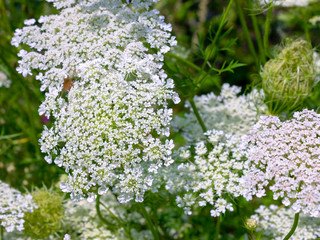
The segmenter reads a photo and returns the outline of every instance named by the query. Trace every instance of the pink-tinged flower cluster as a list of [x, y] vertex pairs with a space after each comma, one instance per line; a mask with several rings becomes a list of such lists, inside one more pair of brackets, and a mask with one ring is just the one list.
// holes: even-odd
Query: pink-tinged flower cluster
[[248, 153], [247, 168], [241, 181], [247, 187], [242, 194], [249, 200], [254, 195], [261, 197], [266, 194], [266, 188], [270, 189], [273, 193], [273, 199], [281, 198], [283, 204], [287, 206], [291, 205], [294, 212], [303, 212], [311, 216], [319, 216], [320, 206], [320, 115], [312, 110], [306, 110], [294, 113], [293, 118], [283, 122], [276, 116], [262, 116], [251, 132], [246, 138], [248, 145]]

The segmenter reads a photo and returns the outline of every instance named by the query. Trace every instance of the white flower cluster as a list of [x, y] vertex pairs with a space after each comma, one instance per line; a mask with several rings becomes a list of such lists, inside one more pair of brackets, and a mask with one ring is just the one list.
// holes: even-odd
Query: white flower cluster
[[129, 4], [118, 0], [54, 0], [56, 8], [62, 8], [58, 15], [44, 16], [39, 19], [40, 26], [36, 25], [33, 19], [25, 21], [26, 27], [16, 30], [15, 36], [12, 40], [13, 45], [25, 44], [32, 48], [31, 53], [21, 49], [18, 71], [24, 75], [31, 74], [31, 69], [37, 69], [40, 73], [35, 77], [41, 81], [41, 90], [46, 92], [46, 97], [39, 110], [39, 114], [51, 115], [54, 120], [53, 126], [49, 128], [45, 127], [40, 140], [42, 152], [47, 154], [46, 161], [65, 168], [70, 178], [60, 187], [66, 192], [71, 192], [71, 199], [80, 199], [84, 197], [95, 198], [94, 190], [103, 195], [109, 186], [118, 194], [120, 202], [127, 202], [133, 199], [138, 202], [143, 201], [144, 192], [151, 189], [154, 174], [162, 167], [172, 164], [171, 153], [173, 142], [168, 140], [162, 142], [161, 137], [168, 137], [172, 111], [167, 106], [168, 99], [179, 103], [179, 96], [172, 90], [174, 85], [162, 69], [163, 54], [169, 51], [171, 46], [176, 44], [175, 38], [171, 36], [171, 25], [164, 22], [164, 18], [155, 10], [148, 10], [153, 0], [136, 0]]
[[[294, 221], [294, 217], [295, 213], [291, 208], [282, 208], [275, 205], [271, 205], [268, 207], [262, 205], [255, 211], [256, 214], [250, 217], [257, 221], [259, 226], [256, 231], [261, 231], [263, 228], [263, 239], [278, 240], [282, 240], [290, 230]], [[314, 218], [303, 215], [299, 216], [299, 223], [294, 233], [290, 239], [295, 240], [313, 240], [320, 236], [320, 218]]]
[[[219, 96], [217, 96], [213, 93], [194, 97], [195, 104], [204, 123], [208, 130], [215, 129], [224, 131], [225, 133], [241, 135], [246, 134], [257, 121], [259, 115], [267, 111], [267, 106], [263, 103], [264, 95], [262, 91], [258, 91], [255, 89], [247, 95], [242, 95], [238, 96], [242, 88], [235, 86], [231, 86], [228, 84], [223, 84], [221, 92]], [[175, 117], [172, 124], [174, 129], [182, 132], [182, 135], [188, 143], [194, 143], [200, 140], [204, 140], [205, 138], [202, 130], [188, 101], [185, 106], [190, 109], [190, 113], [186, 113], [183, 117]]]
[[270, 4], [272, 2], [275, 6], [290, 7], [296, 7], [294, 6], [300, 7], [307, 6], [311, 3], [316, 1], [314, 0], [260, 0], [260, 3], [263, 4]]
[[292, 119], [282, 122], [275, 116], [263, 116], [255, 126], [251, 133], [247, 136], [248, 146], [247, 164], [248, 170], [244, 172], [244, 176], [242, 180], [246, 187], [243, 194], [249, 201], [254, 195], [261, 197], [265, 195], [267, 186], [273, 193], [273, 199], [281, 198], [284, 205], [287, 206], [292, 205], [293, 212], [303, 212], [312, 216], [319, 216], [320, 206], [320, 115], [312, 110], [305, 110], [301, 112], [295, 112]]
[[233, 211], [233, 207], [230, 198], [240, 196], [242, 189], [239, 184], [244, 166], [246, 152], [246, 148], [241, 148], [241, 138], [235, 135], [226, 134], [222, 131], [212, 130], [206, 133], [207, 137], [207, 141], [198, 142], [194, 147], [186, 148], [180, 148], [178, 151], [179, 155], [177, 161], [182, 160], [184, 163], [176, 163], [171, 167], [173, 170], [168, 172], [165, 176], [167, 182], [166, 189], [173, 193], [178, 194], [177, 200], [178, 206], [183, 208], [186, 214], [192, 214], [192, 206], [201, 206], [212, 205], [211, 216], [216, 217], [228, 210]]
[[19, 191], [12, 188], [7, 184], [1, 181], [0, 182], [0, 224], [5, 228], [7, 232], [11, 232], [15, 230], [20, 231], [24, 230], [24, 221], [23, 217], [25, 212], [32, 212], [34, 208], [38, 208], [37, 207], [32, 200], [32, 195], [28, 194], [24, 196]]
[[5, 86], [3, 87], [9, 88], [11, 84], [11, 82], [6, 75], [2, 72], [0, 72], [0, 87]]

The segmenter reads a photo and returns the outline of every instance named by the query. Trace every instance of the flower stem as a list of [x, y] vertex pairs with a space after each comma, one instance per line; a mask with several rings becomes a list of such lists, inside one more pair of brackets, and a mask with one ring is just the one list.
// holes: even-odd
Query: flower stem
[[100, 208], [100, 197], [102, 196], [98, 195], [97, 194], [96, 203], [96, 211], [99, 218], [102, 222], [109, 226], [113, 226], [114, 224], [111, 223], [106, 219], [102, 216]]
[[[261, 64], [264, 65], [266, 61], [266, 57], [264, 51], [264, 49], [262, 41], [261, 33], [259, 29], [259, 27], [256, 16], [252, 11], [250, 14], [250, 16], [252, 21], [254, 32], [255, 34], [258, 47], [261, 60]], [[253, 8], [252, 4], [252, 0], [247, 0], [247, 3], [250, 10], [254, 9]]]
[[[219, 38], [223, 28], [224, 27], [226, 22], [226, 18], [229, 12], [233, 2], [233, 0], [230, 0], [228, 5], [226, 9], [223, 13], [223, 15], [221, 20], [217, 31], [213, 40], [211, 44], [213, 46], [215, 46]], [[205, 70], [204, 69], [207, 63], [208, 59], [211, 54], [207, 54], [201, 68], [201, 70]]]
[[140, 205], [140, 209], [142, 214], [147, 222], [147, 224], [152, 233], [154, 240], [159, 240], [159, 238], [158, 231], [155, 229], [153, 224], [148, 213], [145, 208], [144, 204], [142, 203], [140, 204], [138, 205]]
[[296, 229], [298, 224], [299, 218], [299, 213], [296, 213], [295, 215], [294, 222], [290, 231], [285, 237], [283, 240], [287, 240], [290, 239], [291, 235], [292, 236]]
[[220, 227], [221, 220], [221, 216], [220, 216], [218, 217], [217, 218], [216, 227], [215, 231], [215, 235], [214, 240], [218, 240], [219, 239]]
[[239, 0], [236, 0], [236, 5], [239, 15], [240, 20], [242, 27], [243, 30], [248, 44], [249, 49], [255, 61], [256, 67], [259, 72], [259, 66], [260, 66], [254, 46], [251, 38], [249, 32], [245, 19], [243, 11], [241, 6], [240, 5]]
[[268, 49], [269, 43], [268, 45], [269, 36], [271, 21], [272, 12], [274, 7], [273, 5], [269, 5], [268, 7], [266, 20], [265, 25], [263, 40], [264, 45], [265, 53], [269, 58], [272, 58], [272, 56], [270, 52], [269, 51], [269, 47]]
[[193, 98], [190, 98], [189, 101], [193, 110], [194, 113], [203, 131], [203, 132], [207, 132], [207, 129], [200, 115], [194, 102]]
[[0, 225], [0, 240], [3, 240], [4, 238], [4, 227]]
[[130, 229], [128, 229], [125, 225], [125, 224], [122, 219], [121, 219], [114, 214], [104, 203], [99, 201], [99, 202], [110, 214], [124, 230], [126, 234], [130, 240], [133, 240], [132, 235], [131, 237]]
[[188, 65], [198, 71], [201, 71], [201, 68], [196, 65], [188, 60], [172, 53], [170, 52], [166, 53], [167, 56], [172, 57]]

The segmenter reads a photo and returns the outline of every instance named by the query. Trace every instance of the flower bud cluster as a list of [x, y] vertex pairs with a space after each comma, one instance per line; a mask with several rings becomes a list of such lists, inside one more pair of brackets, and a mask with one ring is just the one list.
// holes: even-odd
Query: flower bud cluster
[[[282, 240], [291, 229], [294, 218], [295, 212], [290, 208], [285, 208], [274, 205], [270, 205], [269, 207], [262, 205], [255, 211], [255, 215], [250, 217], [255, 220], [260, 224], [256, 231], [258, 232], [263, 229], [263, 239], [278, 240]], [[320, 218], [314, 218], [304, 215], [300, 215], [299, 219], [299, 223], [294, 233], [289, 239], [296, 240], [313, 240], [320, 236], [320, 231], [319, 227], [320, 223]]]
[[20, 231], [24, 230], [24, 220], [23, 218], [26, 212], [32, 212], [38, 206], [34, 203], [30, 194], [22, 195], [19, 191], [12, 188], [7, 184], [1, 181], [0, 182], [0, 224], [4, 227], [7, 232], [11, 232], [15, 230]]
[[241, 147], [241, 138], [235, 135], [225, 134], [223, 131], [211, 130], [206, 133], [207, 140], [199, 142], [194, 146], [187, 148], [181, 148], [178, 150], [177, 163], [171, 166], [172, 170], [165, 175], [167, 184], [166, 189], [170, 192], [178, 195], [176, 200], [179, 207], [183, 208], [186, 214], [192, 214], [192, 208], [195, 206], [204, 206], [208, 205], [212, 207], [211, 216], [216, 217], [228, 210], [233, 211], [233, 206], [231, 202], [231, 198], [240, 196], [242, 189], [239, 183], [241, 178], [245, 160], [246, 149]]
[[[223, 84], [219, 97], [212, 92], [208, 94], [194, 97], [194, 101], [201, 117], [202, 118], [207, 129], [223, 130], [225, 133], [241, 135], [247, 133], [257, 121], [259, 115], [267, 111], [267, 106], [263, 103], [264, 99], [263, 91], [259, 91], [255, 89], [247, 95], [242, 95], [238, 96], [241, 91], [241, 88], [236, 86], [231, 86], [228, 84]], [[195, 143], [201, 140], [205, 140], [205, 137], [192, 109], [188, 101], [185, 106], [190, 110], [190, 113], [186, 113], [183, 117], [176, 116], [172, 124], [174, 129], [177, 131], [181, 131], [182, 135], [188, 143]]]
[[263, 116], [248, 135], [246, 139], [248, 145], [247, 160], [246, 164], [247, 168], [241, 181], [245, 187], [243, 194], [249, 201], [254, 195], [261, 197], [266, 195], [266, 188], [272, 191], [274, 200], [280, 198], [285, 206], [291, 205], [294, 212], [302, 212], [311, 216], [319, 216], [320, 210], [320, 115], [312, 110], [304, 110], [301, 112], [295, 112], [292, 119], [282, 122], [278, 117], [272, 116]]
[[314, 52], [310, 44], [306, 41], [302, 39], [296, 40], [288, 40], [283, 48], [275, 58], [268, 61], [261, 70], [262, 86], [266, 95], [266, 100], [271, 114], [279, 114], [282, 112], [293, 109], [301, 103], [309, 94], [314, 85], [317, 75], [314, 62]]
[[143, 201], [144, 192], [151, 189], [154, 175], [161, 167], [170, 165], [173, 161], [170, 156], [173, 145], [172, 141], [161, 139], [168, 137], [172, 111], [168, 106], [168, 100], [178, 103], [180, 98], [173, 90], [174, 85], [162, 69], [164, 54], [177, 42], [171, 35], [171, 25], [164, 22], [164, 18], [155, 10], [148, 10], [153, 0], [136, 0], [129, 4], [116, 0], [51, 0], [60, 11], [58, 15], [43, 16], [39, 20], [40, 26], [36, 25], [34, 19], [27, 20], [23, 29], [17, 29], [11, 43], [16, 46], [20, 44], [28, 45], [33, 51], [21, 50], [18, 71], [25, 76], [32, 73], [32, 68], [38, 71], [36, 78], [41, 81], [41, 90], [46, 92], [46, 97], [39, 110], [40, 115], [45, 114], [54, 120], [52, 125], [45, 127], [40, 140], [42, 152], [47, 154], [45, 159], [49, 163], [53, 162], [64, 169], [69, 175], [68, 181], [60, 185], [63, 191], [70, 192], [72, 200], [87, 197], [93, 200], [96, 193], [103, 194], [110, 186], [119, 197], [119, 202], [127, 202], [133, 199], [138, 202]]

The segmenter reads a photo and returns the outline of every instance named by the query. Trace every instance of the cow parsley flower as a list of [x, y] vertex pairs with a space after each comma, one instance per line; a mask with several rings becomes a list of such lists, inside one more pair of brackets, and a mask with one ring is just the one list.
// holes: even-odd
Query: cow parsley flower
[[248, 151], [246, 164], [248, 168], [244, 173], [242, 182], [246, 187], [243, 193], [248, 200], [254, 195], [261, 197], [265, 195], [267, 186], [273, 193], [273, 198], [276, 199], [280, 198], [285, 206], [291, 205], [294, 212], [302, 212], [311, 216], [319, 216], [320, 210], [320, 124], [320, 115], [312, 110], [304, 110], [301, 112], [295, 112], [292, 119], [282, 122], [278, 117], [272, 116], [262, 116], [250, 134], [246, 137], [248, 142]]
[[242, 189], [239, 183], [244, 166], [244, 158], [246, 149], [241, 147], [241, 138], [235, 135], [226, 134], [222, 131], [212, 130], [206, 133], [207, 141], [198, 142], [194, 147], [186, 148], [180, 148], [178, 152], [177, 163], [169, 167], [171, 171], [167, 170], [167, 174], [165, 174], [166, 182], [166, 189], [170, 192], [178, 195], [176, 199], [179, 207], [183, 208], [186, 214], [192, 214], [192, 208], [195, 206], [201, 206], [212, 205], [211, 216], [216, 217], [228, 210], [233, 211], [233, 206], [230, 200], [231, 198], [240, 196]]
[[0, 224], [4, 227], [7, 232], [11, 232], [15, 230], [20, 231], [24, 230], [24, 221], [23, 217], [26, 212], [32, 212], [34, 208], [37, 208], [36, 204], [32, 201], [32, 197], [30, 194], [22, 195], [19, 191], [12, 188], [7, 184], [1, 181], [0, 182]]
[[[242, 95], [238, 96], [242, 88], [235, 86], [231, 86], [228, 84], [223, 84], [221, 92], [219, 96], [216, 95], [212, 92], [206, 95], [196, 96], [193, 98], [200, 115], [204, 122], [207, 129], [223, 130], [225, 133], [241, 135], [247, 133], [257, 121], [260, 114], [266, 112], [267, 108], [263, 102], [264, 98], [264, 93], [255, 89], [247, 95]], [[203, 132], [190, 106], [189, 102], [186, 102], [186, 106], [190, 111], [190, 113], [186, 113], [183, 117], [175, 117], [172, 124], [174, 129], [177, 131], [181, 131], [182, 135], [188, 143], [193, 143], [205, 139]]]
[[[251, 218], [257, 221], [259, 226], [256, 231], [260, 232], [263, 228], [263, 239], [282, 240], [285, 235], [290, 231], [294, 217], [295, 213], [291, 208], [282, 208], [275, 205], [271, 205], [268, 207], [261, 205], [256, 211], [255, 215], [251, 216]], [[320, 228], [319, 230], [320, 218], [313, 218], [305, 215], [301, 215], [299, 219], [299, 223], [296, 230], [290, 239], [295, 240], [313, 240], [320, 236]]]
[[33, 50], [29, 52], [21, 49], [18, 71], [24, 75], [32, 74], [32, 69], [37, 69], [39, 72], [36, 78], [41, 81], [41, 90], [46, 92], [46, 97], [39, 110], [40, 115], [45, 114], [54, 120], [50, 127], [45, 127], [40, 140], [42, 152], [47, 154], [45, 159], [49, 163], [53, 162], [66, 170], [69, 175], [68, 181], [60, 185], [63, 191], [70, 192], [72, 200], [87, 197], [92, 200], [96, 193], [103, 194], [110, 186], [116, 194], [120, 202], [127, 202], [133, 199], [138, 202], [143, 201], [144, 192], [151, 189], [154, 175], [161, 167], [170, 165], [173, 161], [170, 157], [174, 142], [162, 139], [168, 137], [172, 110], [168, 108], [168, 99], [179, 103], [179, 96], [172, 90], [174, 85], [162, 69], [163, 55], [177, 42], [171, 35], [171, 25], [164, 23], [164, 18], [158, 15], [158, 10], [148, 10], [153, 1], [142, 1], [136, 0], [129, 4], [116, 0], [60, 0], [53, 4], [62, 11], [57, 15], [44, 16], [39, 19], [40, 26], [34, 25], [34, 21], [27, 22], [28, 26], [16, 30], [12, 45], [26, 44]]

